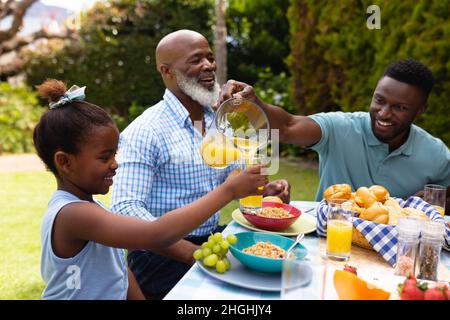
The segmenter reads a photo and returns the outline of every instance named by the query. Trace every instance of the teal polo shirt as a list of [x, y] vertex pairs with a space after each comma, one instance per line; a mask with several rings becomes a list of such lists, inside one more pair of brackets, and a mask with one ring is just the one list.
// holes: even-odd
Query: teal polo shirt
[[351, 185], [354, 191], [361, 186], [382, 185], [386, 187], [392, 196], [404, 199], [423, 189], [425, 184], [432, 183], [446, 186], [450, 185], [450, 152], [447, 146], [439, 139], [434, 137], [416, 125], [412, 125], [408, 139], [403, 145], [390, 153], [388, 145], [379, 141], [374, 135], [371, 127], [370, 116], [368, 112], [345, 113], [341, 112], [315, 113], [314, 115], [308, 116], [319, 124], [322, 134], [320, 141], [310, 148], [319, 153], [319, 170], [320, 182], [316, 197], [318, 201], [322, 199], [324, 190], [331, 185], [339, 183], [346, 183]]

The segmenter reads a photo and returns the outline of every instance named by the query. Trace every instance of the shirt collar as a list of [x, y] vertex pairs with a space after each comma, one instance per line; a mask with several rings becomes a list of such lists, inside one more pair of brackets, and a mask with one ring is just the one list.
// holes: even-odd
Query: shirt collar
[[[401, 154], [409, 156], [412, 154], [413, 148], [413, 144], [412, 142], [415, 131], [415, 127], [416, 126], [412, 125], [411, 126], [408, 138], [402, 145], [391, 153], [393, 155]], [[367, 113], [366, 124], [364, 129], [365, 129], [366, 136], [368, 137], [368, 145], [370, 146], [374, 146], [385, 145], [388, 149], [388, 145], [382, 142], [377, 139], [373, 132], [371, 122], [370, 115], [371, 114]]]
[[409, 134], [407, 140], [398, 148], [392, 152], [393, 155], [400, 154], [406, 155], [407, 156], [411, 156], [413, 152], [413, 142], [416, 129], [415, 125], [412, 124], [410, 128]]
[[381, 145], [385, 144], [383, 143], [376, 138], [373, 132], [371, 122], [370, 114], [368, 112], [367, 115], [364, 129], [365, 129], [366, 136], [368, 137], [368, 145], [371, 146], [375, 146]]
[[188, 120], [189, 116], [189, 112], [187, 110], [175, 95], [168, 89], [166, 89], [164, 94], [163, 99], [172, 112], [176, 121], [182, 126], [185, 124], [186, 120]]
[[[167, 105], [171, 110], [177, 122], [182, 126], [186, 125], [186, 123], [192, 125], [192, 122], [190, 121], [189, 112], [174, 94], [168, 89], [166, 89], [163, 98]], [[206, 128], [207, 130], [211, 125], [215, 116], [214, 110], [210, 107], [204, 107], [204, 116]]]

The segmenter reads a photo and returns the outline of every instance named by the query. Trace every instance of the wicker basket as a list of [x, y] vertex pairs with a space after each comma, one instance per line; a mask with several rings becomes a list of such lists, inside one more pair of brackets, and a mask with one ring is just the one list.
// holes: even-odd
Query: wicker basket
[[358, 246], [367, 249], [376, 251], [373, 248], [364, 236], [354, 227], [353, 228], [352, 239], [352, 243]]

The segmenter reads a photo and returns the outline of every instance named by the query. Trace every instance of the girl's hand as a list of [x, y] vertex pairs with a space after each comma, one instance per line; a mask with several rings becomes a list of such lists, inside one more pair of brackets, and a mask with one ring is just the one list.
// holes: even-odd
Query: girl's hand
[[262, 164], [248, 168], [240, 173], [232, 172], [223, 184], [230, 191], [233, 196], [233, 199], [243, 198], [252, 195], [261, 195], [264, 193], [264, 189], [259, 187], [264, 187], [268, 182], [267, 175], [261, 175], [261, 169], [265, 168]]

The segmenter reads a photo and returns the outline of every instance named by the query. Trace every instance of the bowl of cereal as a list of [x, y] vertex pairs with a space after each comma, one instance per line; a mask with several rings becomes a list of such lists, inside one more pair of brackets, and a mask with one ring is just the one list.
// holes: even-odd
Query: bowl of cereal
[[271, 231], [279, 231], [284, 230], [288, 228], [299, 218], [301, 214], [300, 210], [288, 204], [282, 203], [273, 202], [269, 202], [263, 201], [262, 206], [262, 210], [256, 214], [244, 212], [242, 213], [246, 220], [248, 221], [256, 227], [260, 229]]
[[[256, 271], [273, 273], [281, 272], [282, 268], [282, 263], [285, 252], [294, 242], [294, 240], [289, 238], [274, 234], [255, 232], [244, 232], [235, 234], [237, 238], [237, 242], [229, 247], [230, 250], [233, 256], [245, 266]], [[307, 249], [300, 244], [296, 244], [296, 248]]]

